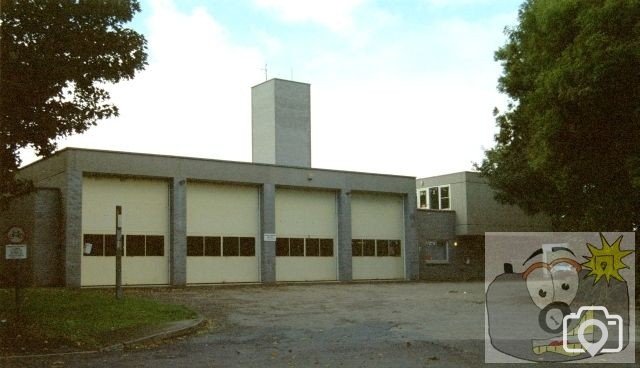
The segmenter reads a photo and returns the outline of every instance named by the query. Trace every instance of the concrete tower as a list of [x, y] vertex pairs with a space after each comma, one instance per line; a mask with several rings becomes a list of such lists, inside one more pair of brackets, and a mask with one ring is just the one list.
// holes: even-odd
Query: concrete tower
[[253, 87], [252, 88], [252, 160], [256, 163], [263, 163], [301, 167], [311, 167], [310, 104], [310, 84], [279, 79], [271, 79]]

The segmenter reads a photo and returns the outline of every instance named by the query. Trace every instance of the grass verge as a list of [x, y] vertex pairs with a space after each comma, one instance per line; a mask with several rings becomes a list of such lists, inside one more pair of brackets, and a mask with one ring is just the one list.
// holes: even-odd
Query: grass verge
[[88, 350], [116, 343], [139, 336], [142, 331], [148, 330], [168, 322], [195, 318], [197, 314], [183, 306], [166, 304], [138, 297], [126, 296], [121, 300], [116, 300], [113, 291], [101, 290], [72, 290], [60, 288], [23, 288], [23, 300], [20, 319], [16, 317], [13, 289], [0, 289], [0, 355], [21, 352], [42, 352], [84, 349]]

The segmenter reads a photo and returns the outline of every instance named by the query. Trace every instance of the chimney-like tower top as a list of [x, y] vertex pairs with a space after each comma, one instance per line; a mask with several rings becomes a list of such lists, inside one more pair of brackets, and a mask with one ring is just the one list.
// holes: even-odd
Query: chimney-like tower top
[[288, 166], [311, 167], [310, 91], [310, 84], [280, 79], [271, 79], [252, 87], [252, 161], [258, 163], [265, 163]]

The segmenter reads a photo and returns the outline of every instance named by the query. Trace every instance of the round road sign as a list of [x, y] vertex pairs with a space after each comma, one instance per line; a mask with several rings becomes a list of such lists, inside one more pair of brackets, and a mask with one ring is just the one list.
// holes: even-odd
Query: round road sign
[[16, 226], [14, 226], [8, 229], [7, 235], [9, 242], [13, 244], [23, 243], [25, 239], [25, 232], [23, 228]]

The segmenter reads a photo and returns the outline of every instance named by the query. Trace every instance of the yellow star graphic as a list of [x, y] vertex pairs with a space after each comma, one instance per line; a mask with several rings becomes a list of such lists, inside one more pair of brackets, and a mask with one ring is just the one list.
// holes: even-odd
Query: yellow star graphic
[[629, 267], [621, 260], [625, 257], [632, 253], [634, 250], [621, 250], [620, 247], [623, 236], [619, 236], [611, 245], [601, 232], [600, 235], [602, 247], [598, 248], [592, 244], [586, 243], [591, 256], [584, 256], [589, 260], [581, 265], [591, 271], [587, 276], [595, 276], [594, 285], [604, 276], [608, 284], [612, 277], [620, 281], [624, 281], [619, 271]]

